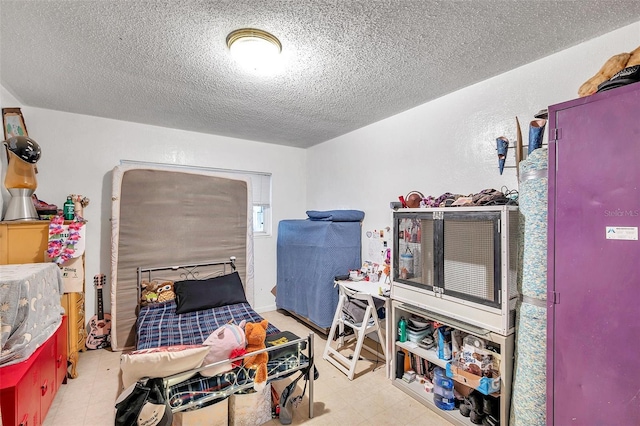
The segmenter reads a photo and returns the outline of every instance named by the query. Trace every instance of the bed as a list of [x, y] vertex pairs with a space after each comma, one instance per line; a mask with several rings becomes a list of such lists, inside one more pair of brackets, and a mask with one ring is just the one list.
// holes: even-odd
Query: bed
[[[138, 315], [136, 323], [136, 351], [122, 355], [121, 368], [124, 388], [140, 377], [163, 377], [167, 396], [172, 413], [202, 408], [221, 401], [234, 394], [252, 388], [255, 370], [239, 366], [231, 367], [230, 362], [242, 362], [242, 356], [220, 360], [214, 363], [202, 365], [204, 353], [210, 350], [201, 346], [213, 332], [230, 323], [239, 324], [243, 321], [260, 322], [263, 318], [254, 311], [244, 296], [244, 289], [236, 271], [235, 260], [232, 256], [228, 261], [208, 262], [177, 266], [143, 267], [137, 268], [138, 294]], [[308, 374], [313, 368], [313, 332], [306, 337], [288, 339], [287, 343], [267, 348], [264, 352], [269, 354], [267, 382], [290, 376], [299, 371], [308, 379], [309, 397], [309, 418], [313, 417], [313, 388], [314, 374]], [[267, 340], [281, 331], [269, 323], [267, 330]], [[226, 366], [220, 374], [205, 374], [222, 365]], [[183, 348], [169, 354], [163, 350], [170, 347]]]
[[24, 361], [53, 334], [61, 323], [64, 312], [60, 302], [62, 291], [62, 278], [59, 267], [53, 263], [37, 263], [33, 264], [0, 265], [0, 363], [2, 367]]

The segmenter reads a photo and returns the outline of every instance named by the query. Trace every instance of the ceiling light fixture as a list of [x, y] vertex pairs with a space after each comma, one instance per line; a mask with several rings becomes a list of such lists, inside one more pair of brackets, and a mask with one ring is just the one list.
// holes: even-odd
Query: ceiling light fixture
[[233, 58], [244, 66], [255, 70], [268, 68], [271, 67], [282, 49], [280, 41], [273, 35], [263, 30], [248, 28], [244, 28], [233, 31], [226, 38], [227, 45]]

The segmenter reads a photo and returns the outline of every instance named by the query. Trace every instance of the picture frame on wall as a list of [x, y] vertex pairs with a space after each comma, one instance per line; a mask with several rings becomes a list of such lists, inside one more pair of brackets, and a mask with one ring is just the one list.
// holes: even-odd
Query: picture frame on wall
[[28, 136], [26, 125], [22, 114], [20, 108], [3, 108], [2, 111], [3, 120], [4, 138], [6, 140], [12, 137], [17, 136]]

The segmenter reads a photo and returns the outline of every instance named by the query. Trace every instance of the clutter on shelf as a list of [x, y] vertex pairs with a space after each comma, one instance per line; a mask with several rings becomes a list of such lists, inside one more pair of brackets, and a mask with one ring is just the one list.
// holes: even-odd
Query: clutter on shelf
[[[421, 208], [483, 206], [512, 205], [517, 205], [518, 193], [516, 190], [509, 190], [504, 186], [500, 191], [493, 189], [485, 189], [479, 192], [466, 195], [447, 192], [436, 197], [431, 195], [422, 197], [417, 207]], [[410, 208], [403, 196], [399, 196], [400, 202], [392, 202], [390, 207], [394, 209], [403, 208]]]
[[[500, 367], [501, 358], [499, 345], [479, 337], [415, 314], [410, 314], [407, 321], [404, 316], [400, 318], [397, 338], [399, 342], [406, 342], [410, 345], [416, 344], [433, 355], [424, 356], [425, 352], [417, 353], [408, 353], [398, 358], [403, 367], [395, 375], [407, 383], [418, 382], [424, 386], [425, 392], [433, 394], [434, 404], [442, 410], [449, 411], [459, 409], [463, 417], [472, 417], [481, 424], [486, 418], [487, 424], [499, 424], [500, 414], [499, 398], [501, 387]], [[400, 331], [406, 327], [406, 335]]]

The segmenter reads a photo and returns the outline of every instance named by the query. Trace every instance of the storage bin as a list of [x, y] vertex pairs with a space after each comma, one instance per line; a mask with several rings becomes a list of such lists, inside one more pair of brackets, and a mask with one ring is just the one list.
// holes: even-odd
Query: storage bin
[[494, 377], [484, 377], [478, 376], [464, 370], [455, 362], [449, 362], [446, 367], [446, 373], [448, 377], [452, 378], [456, 381], [476, 389], [485, 395], [488, 395], [500, 391], [501, 384], [500, 386], [501, 379], [499, 375], [494, 375]]
[[271, 411], [271, 384], [267, 384], [265, 388], [261, 391], [243, 394], [238, 393], [230, 396], [229, 401], [229, 409], [228, 422], [229, 426], [258, 426], [272, 420]]
[[172, 426], [200, 426], [204, 425], [211, 426], [229, 426], [228, 417], [229, 397], [215, 404], [206, 407], [191, 411], [186, 411], [174, 413]]

